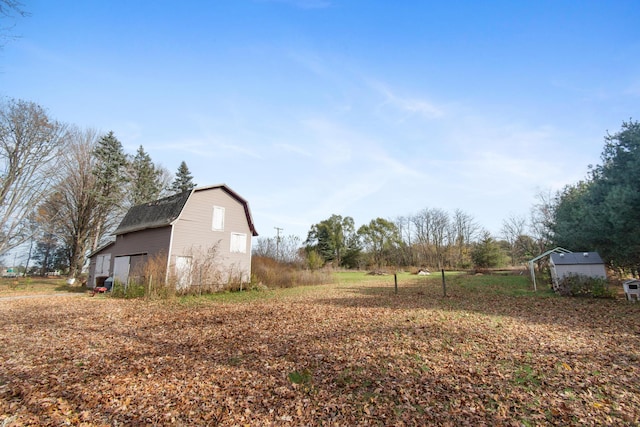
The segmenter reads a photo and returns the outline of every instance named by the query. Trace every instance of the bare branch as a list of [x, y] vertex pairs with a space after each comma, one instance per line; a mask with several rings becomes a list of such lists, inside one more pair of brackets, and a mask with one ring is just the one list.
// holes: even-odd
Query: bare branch
[[0, 255], [28, 240], [34, 234], [28, 220], [33, 217], [37, 205], [50, 194], [52, 186], [58, 178], [57, 163], [65, 143], [66, 126], [50, 119], [44, 109], [35, 103], [19, 100], [11, 100], [0, 106]]

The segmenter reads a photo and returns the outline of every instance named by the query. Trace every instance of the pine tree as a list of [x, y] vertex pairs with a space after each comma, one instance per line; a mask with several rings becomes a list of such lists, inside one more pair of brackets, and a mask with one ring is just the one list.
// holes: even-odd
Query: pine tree
[[182, 161], [175, 176], [175, 178], [169, 190], [174, 193], [178, 193], [186, 191], [193, 189], [196, 185], [185, 161]]
[[96, 249], [102, 237], [117, 221], [124, 208], [123, 203], [125, 189], [128, 179], [126, 172], [127, 164], [127, 159], [121, 143], [115, 136], [111, 130], [107, 135], [100, 138], [94, 151], [96, 162], [93, 172], [96, 179], [95, 194], [98, 205], [96, 209], [96, 235], [92, 248]]
[[155, 166], [152, 161], [150, 156], [144, 150], [141, 145], [133, 158], [130, 165], [130, 174], [131, 184], [129, 197], [131, 205], [136, 205], [155, 200], [158, 198], [162, 189], [162, 184], [160, 179], [161, 173], [160, 169]]

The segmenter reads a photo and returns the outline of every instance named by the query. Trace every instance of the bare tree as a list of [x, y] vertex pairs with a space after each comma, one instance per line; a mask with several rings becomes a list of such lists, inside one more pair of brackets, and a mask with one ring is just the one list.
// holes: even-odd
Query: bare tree
[[301, 240], [298, 236], [292, 235], [281, 236], [278, 241], [278, 237], [261, 237], [257, 239], [253, 249], [253, 255], [270, 258], [286, 263], [294, 264], [303, 262], [300, 252], [301, 244]]
[[[4, 18], [6, 20], [10, 20], [19, 17], [25, 17], [30, 15], [23, 8], [23, 4], [16, 0], [0, 0], [0, 18]], [[7, 40], [13, 38], [8, 34], [13, 27], [13, 25], [8, 25], [5, 20], [0, 28], [0, 47], [2, 47]]]
[[501, 231], [501, 237], [508, 243], [511, 262], [512, 266], [516, 264], [520, 258], [521, 254], [517, 244], [519, 240], [519, 238], [525, 234], [527, 219], [523, 216], [513, 214], [503, 221]]
[[449, 216], [447, 212], [441, 209], [432, 209], [433, 231], [432, 235], [433, 237], [433, 245], [435, 249], [435, 253], [439, 269], [444, 268], [446, 250], [449, 243], [447, 231], [449, 227]]
[[159, 179], [161, 187], [161, 191], [158, 197], [162, 198], [171, 195], [170, 188], [172, 181], [174, 177], [173, 173], [163, 165], [158, 165], [157, 167], [159, 171]]
[[547, 250], [551, 248], [551, 237], [552, 233], [550, 227], [554, 220], [554, 211], [556, 203], [554, 196], [550, 190], [538, 192], [536, 196], [537, 202], [531, 209], [530, 220], [530, 233], [536, 243], [538, 254], [542, 254]]
[[432, 250], [431, 246], [432, 236], [432, 214], [430, 209], [425, 209], [412, 216], [411, 220], [413, 224], [413, 228], [415, 235], [416, 244], [420, 251], [420, 262], [427, 265], [433, 266], [431, 254]]
[[96, 238], [96, 208], [98, 204], [97, 195], [95, 191], [96, 179], [93, 173], [96, 159], [92, 154], [99, 136], [95, 130], [81, 130], [76, 128], [70, 131], [68, 148], [61, 158], [59, 169], [61, 176], [61, 180], [55, 187], [55, 191], [40, 205], [38, 219], [45, 231], [56, 235], [64, 244], [69, 256], [70, 277], [75, 277], [81, 272], [92, 243]]
[[56, 167], [57, 160], [65, 143], [66, 126], [56, 121], [51, 120], [45, 110], [35, 103], [21, 100], [10, 100], [0, 105], [0, 255], [28, 240], [36, 232], [29, 226], [38, 204], [49, 195], [53, 184], [57, 178]]
[[398, 253], [398, 257], [399, 265], [410, 266], [415, 265], [416, 258], [413, 246], [413, 241], [412, 222], [411, 217], [400, 216], [395, 219], [394, 222], [398, 230], [401, 241]]
[[471, 263], [471, 254], [470, 252], [471, 244], [479, 234], [481, 228], [470, 214], [468, 214], [461, 210], [458, 209], [454, 211], [451, 223], [453, 239], [452, 238], [452, 243], [455, 249], [453, 257], [454, 265], [457, 267], [465, 267]]
[[435, 208], [431, 208], [422, 210], [412, 218], [417, 243], [421, 250], [424, 262], [428, 265], [438, 267], [438, 269], [444, 268], [446, 254], [449, 244], [449, 236], [450, 220], [447, 212], [441, 209]]

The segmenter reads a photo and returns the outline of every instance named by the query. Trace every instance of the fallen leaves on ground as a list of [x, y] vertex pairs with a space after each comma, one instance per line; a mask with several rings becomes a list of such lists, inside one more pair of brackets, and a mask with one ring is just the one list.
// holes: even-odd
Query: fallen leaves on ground
[[95, 426], [120, 425], [292, 425], [373, 425], [396, 426], [431, 425], [637, 425], [640, 421], [640, 306], [621, 300], [601, 300], [480, 295], [452, 289], [449, 297], [441, 297], [438, 281], [403, 289], [396, 296], [389, 286], [367, 284], [331, 285], [294, 292], [269, 291], [269, 297], [234, 303], [210, 301], [184, 303], [117, 300], [108, 298], [43, 298], [0, 301], [0, 422], [4, 426], [35, 425], [72, 425]]

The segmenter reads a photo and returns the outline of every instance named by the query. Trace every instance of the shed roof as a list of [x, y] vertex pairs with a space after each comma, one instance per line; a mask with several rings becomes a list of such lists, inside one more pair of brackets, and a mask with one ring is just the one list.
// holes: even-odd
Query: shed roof
[[591, 264], [604, 264], [603, 260], [597, 252], [574, 252], [570, 253], [553, 253], [550, 255], [552, 263], [556, 265], [573, 265], [582, 264], [586, 265]]
[[96, 249], [91, 252], [88, 256], [88, 258], [91, 258], [102, 251], [115, 244], [115, 240], [109, 240], [100, 246]]

